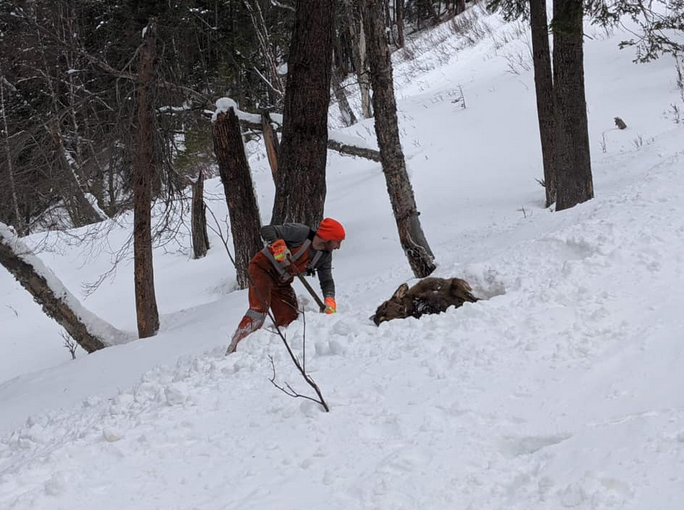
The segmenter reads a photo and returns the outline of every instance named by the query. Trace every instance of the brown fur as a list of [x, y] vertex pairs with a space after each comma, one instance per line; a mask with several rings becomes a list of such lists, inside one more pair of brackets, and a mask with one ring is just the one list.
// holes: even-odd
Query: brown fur
[[412, 317], [418, 318], [425, 314], [434, 314], [443, 312], [451, 306], [458, 308], [465, 302], [476, 302], [477, 298], [472, 295], [470, 286], [466, 281], [456, 278], [448, 279], [429, 277], [423, 279], [409, 289], [408, 285], [404, 283], [396, 290], [392, 297], [377, 308], [376, 312], [371, 318], [376, 325], [392, 319]]

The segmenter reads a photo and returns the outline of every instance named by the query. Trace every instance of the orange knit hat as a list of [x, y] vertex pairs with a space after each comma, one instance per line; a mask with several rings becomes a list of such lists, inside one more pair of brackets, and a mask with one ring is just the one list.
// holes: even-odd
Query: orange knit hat
[[337, 221], [331, 218], [326, 218], [322, 220], [316, 233], [319, 237], [327, 241], [341, 241], [345, 239], [345, 231], [342, 225]]

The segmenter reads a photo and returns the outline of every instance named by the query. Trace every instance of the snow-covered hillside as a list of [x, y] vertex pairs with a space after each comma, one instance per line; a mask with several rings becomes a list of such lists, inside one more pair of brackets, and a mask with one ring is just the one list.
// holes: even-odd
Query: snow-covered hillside
[[[368, 317], [411, 273], [399, 243], [379, 164], [329, 153], [327, 214], [343, 222], [349, 235], [334, 259], [339, 314], [321, 316], [298, 287], [308, 313], [285, 331], [299, 354], [305, 332], [308, 368], [332, 408], [326, 414], [310, 401], [290, 399], [270, 384], [272, 355], [279, 380], [307, 393], [278, 338], [265, 329], [244, 340], [235, 356], [222, 356], [229, 339], [248, 303], [245, 291], [233, 291], [235, 276], [219, 239], [211, 234], [212, 247], [206, 259], [190, 260], [188, 235], [155, 250], [155, 275], [162, 326], [158, 336], [71, 359], [58, 330], [4, 269], [0, 269], [0, 509], [15, 510], [408, 509], [518, 510], [597, 509], [680, 510], [684, 505], [684, 237], [684, 132], [671, 105], [684, 106], [671, 57], [638, 66], [629, 52], [616, 48], [623, 33], [608, 34], [587, 25], [586, 62], [588, 109], [596, 199], [559, 214], [544, 210], [540, 148], [528, 44], [518, 25], [487, 17], [491, 35], [470, 46], [443, 25], [416, 42], [413, 61], [395, 54], [402, 139], [425, 233], [438, 260], [437, 276], [466, 278], [483, 301], [438, 315], [374, 325]], [[130, 218], [122, 218], [98, 241], [88, 245], [75, 235], [34, 236], [27, 241], [42, 248], [39, 255], [77, 297], [84, 298], [84, 285], [99, 279], [130, 232]], [[135, 332], [132, 264], [125, 260], [83, 304], [119, 329]], [[250, 159], [264, 221], [268, 222], [274, 190], [265, 156], [257, 153]], [[219, 180], [208, 181], [209, 206], [220, 219], [227, 213]], [[343, 131], [373, 144], [371, 120]], [[625, 119], [627, 130], [614, 128], [615, 115]], [[467, 108], [453, 102], [463, 94]]]

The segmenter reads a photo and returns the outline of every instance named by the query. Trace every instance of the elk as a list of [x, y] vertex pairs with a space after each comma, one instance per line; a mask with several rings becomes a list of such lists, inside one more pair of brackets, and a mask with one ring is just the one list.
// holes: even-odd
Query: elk
[[458, 278], [445, 279], [441, 278], [429, 277], [421, 280], [410, 288], [405, 282], [397, 289], [390, 299], [381, 304], [370, 318], [376, 325], [394, 319], [412, 317], [418, 318], [425, 314], [434, 314], [444, 312], [451, 306], [458, 308], [465, 302], [477, 302], [477, 298], [473, 296], [471, 286], [465, 281]]

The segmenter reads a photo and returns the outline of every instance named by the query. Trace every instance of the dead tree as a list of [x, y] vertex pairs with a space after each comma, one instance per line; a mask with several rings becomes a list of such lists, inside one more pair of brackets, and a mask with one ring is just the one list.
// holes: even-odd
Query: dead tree
[[140, 338], [154, 336], [159, 328], [159, 316], [154, 285], [151, 219], [152, 190], [157, 177], [157, 171], [154, 151], [155, 139], [155, 118], [156, 56], [156, 18], [151, 18], [144, 32], [139, 61], [138, 113], [136, 155], [134, 168], [133, 185], [134, 215], [134, 269], [137, 324]]
[[243, 140], [238, 119], [232, 106], [226, 113], [218, 113], [212, 127], [213, 135], [214, 149], [218, 164], [229, 212], [234, 249], [237, 284], [240, 289], [247, 288], [249, 281], [248, 268], [250, 259], [264, 246], [260, 236], [260, 217], [248, 162], [245, 153]]
[[191, 230], [194, 260], [205, 256], [210, 246], [208, 237], [206, 217], [206, 205], [204, 199], [204, 171], [200, 168], [197, 178], [191, 185], [192, 193], [191, 218]]
[[70, 336], [85, 350], [90, 353], [108, 346], [127, 342], [131, 339], [129, 335], [120, 331], [82, 307], [78, 301], [57, 278], [5, 224], [0, 223], [0, 262], [34, 298], [46, 314], [66, 329]]
[[323, 217], [326, 189], [326, 174], [328, 127], [328, 109], [329, 105], [334, 31], [334, 0], [299, 0], [296, 5], [295, 20], [288, 62], [288, 71], [283, 116], [283, 127], [279, 157], [275, 199], [271, 223], [300, 222], [315, 228]]
[[412, 187], [408, 175], [400, 140], [389, 48], [384, 35], [385, 26], [382, 0], [361, 0], [369, 58], [371, 81], [373, 92], [373, 106], [375, 113], [375, 127], [380, 153], [381, 162], [393, 211], [399, 234], [400, 242], [415, 276], [424, 278], [435, 270], [434, 256], [427, 242], [422, 229]]

